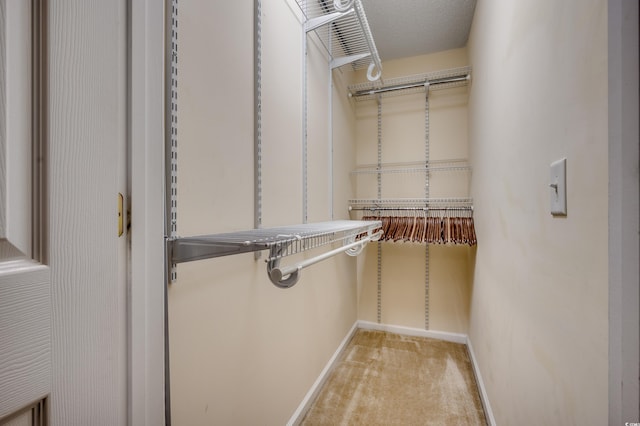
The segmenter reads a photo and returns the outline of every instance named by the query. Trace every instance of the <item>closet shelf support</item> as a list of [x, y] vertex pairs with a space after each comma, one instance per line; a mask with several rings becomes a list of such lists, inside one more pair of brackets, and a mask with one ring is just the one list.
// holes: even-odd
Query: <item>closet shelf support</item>
[[283, 288], [289, 288], [296, 284], [299, 279], [300, 271], [305, 268], [334, 256], [343, 253], [353, 256], [360, 254], [367, 243], [374, 241], [378, 241], [382, 235], [382, 230], [378, 231], [363, 238], [352, 242], [317, 256], [297, 263], [298, 264], [282, 267], [279, 266], [279, 257], [273, 260], [269, 261], [267, 269], [269, 277], [272, 283], [278, 287]]
[[331, 61], [331, 69], [335, 69], [341, 67], [350, 63], [360, 61], [358, 60], [364, 59], [371, 56], [371, 53], [362, 53], [362, 54], [340, 57], [336, 58]]
[[354, 69], [368, 68], [367, 76], [370, 81], [380, 80], [382, 68], [382, 62], [371, 32], [361, 0], [336, 1], [324, 0], [311, 1], [305, 0], [296, 0], [304, 17], [304, 29], [306, 33], [314, 31], [330, 56], [332, 69], [351, 64]]
[[[383, 223], [375, 221], [341, 220], [336, 221], [313, 223], [281, 227], [254, 229], [244, 231], [179, 238], [167, 239], [167, 248], [168, 264], [175, 264], [237, 254], [269, 250], [269, 256], [266, 261], [269, 278], [279, 287], [288, 288], [297, 282], [300, 269], [304, 268], [341, 252], [356, 256], [366, 243], [380, 237], [377, 233]], [[312, 259], [305, 260], [292, 267], [280, 268], [279, 263], [281, 258], [333, 243], [341, 245], [337, 248]]]
[[356, 11], [352, 8], [345, 12], [336, 12], [310, 19], [305, 22], [305, 31], [308, 32], [313, 31], [325, 25], [352, 14]]

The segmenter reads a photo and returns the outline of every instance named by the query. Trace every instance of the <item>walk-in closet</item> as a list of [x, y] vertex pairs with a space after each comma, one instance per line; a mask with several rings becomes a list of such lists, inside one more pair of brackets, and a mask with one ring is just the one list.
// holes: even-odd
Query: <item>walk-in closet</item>
[[637, 0], [0, 0], [0, 426], [421, 425], [640, 425], [640, 125], [640, 6]]
[[[607, 2], [599, 0], [558, 2], [468, 0], [423, 2], [366, 0], [267, 0], [217, 2], [172, 0], [167, 19], [167, 232], [167, 401], [172, 425], [385, 424], [515, 424], [605, 424], [608, 417], [608, 285], [607, 50]], [[425, 39], [420, 51], [412, 51], [418, 37], [453, 37], [452, 26], [464, 28], [458, 40]], [[409, 33], [405, 46], [390, 48], [389, 43]]]

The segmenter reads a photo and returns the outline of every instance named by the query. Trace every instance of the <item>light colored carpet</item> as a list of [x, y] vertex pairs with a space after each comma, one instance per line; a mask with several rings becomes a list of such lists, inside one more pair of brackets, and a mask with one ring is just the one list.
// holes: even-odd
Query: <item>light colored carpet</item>
[[406, 336], [377, 331], [358, 330], [303, 420], [303, 425], [486, 425], [485, 417], [469, 356], [465, 345], [426, 338]]

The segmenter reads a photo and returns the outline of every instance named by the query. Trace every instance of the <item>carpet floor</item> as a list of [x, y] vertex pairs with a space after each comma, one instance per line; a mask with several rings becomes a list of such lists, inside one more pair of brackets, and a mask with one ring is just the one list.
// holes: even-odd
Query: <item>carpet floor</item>
[[407, 336], [378, 331], [359, 329], [355, 334], [332, 372], [302, 421], [303, 425], [487, 425], [470, 359], [465, 345], [427, 338]]

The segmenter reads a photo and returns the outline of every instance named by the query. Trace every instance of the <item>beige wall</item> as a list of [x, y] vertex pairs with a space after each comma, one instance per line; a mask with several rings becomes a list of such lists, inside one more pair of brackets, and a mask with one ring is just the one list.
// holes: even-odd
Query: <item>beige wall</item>
[[[425, 328], [425, 276], [426, 264], [425, 245], [386, 242], [382, 244], [382, 261], [381, 322], [387, 324]], [[433, 246], [429, 247], [429, 326], [431, 330], [466, 333], [468, 329], [471, 290], [468, 271], [470, 267], [469, 258], [472, 249], [460, 246]], [[420, 162], [425, 160], [425, 94], [406, 94], [382, 99], [382, 163]], [[429, 121], [430, 161], [468, 158], [467, 111], [467, 87], [435, 91], [430, 92]], [[468, 65], [467, 51], [463, 48], [427, 55], [385, 62], [383, 66], [385, 79], [419, 74]], [[377, 322], [377, 246], [371, 243], [359, 261], [358, 293], [359, 297], [359, 319]], [[357, 160], [359, 165], [377, 164], [377, 101], [355, 102], [357, 117]], [[382, 174], [382, 198], [424, 198], [424, 174]], [[435, 172], [430, 175], [430, 197], [468, 197], [470, 188], [470, 172]], [[377, 178], [375, 174], [359, 174], [351, 177], [357, 188], [358, 198], [377, 198]], [[359, 72], [357, 81], [366, 81], [364, 74]]]
[[[469, 104], [469, 129], [473, 177], [472, 184], [478, 240], [472, 297], [470, 337], [476, 353], [497, 424], [564, 424], [607, 425], [607, 321], [607, 196], [607, 3], [603, 0], [575, 0], [560, 2], [549, 0], [525, 0], [517, 2], [486, 0], [477, 3], [469, 47], [473, 76]], [[568, 217], [554, 219], [549, 212], [549, 164], [567, 156]]]
[[[472, 86], [431, 93], [431, 160], [471, 157], [478, 249], [431, 246], [430, 329], [470, 334], [498, 424], [605, 424], [607, 411], [607, 285], [606, 2], [594, 0], [501, 2], [486, 0], [478, 3], [468, 52], [462, 49], [384, 63], [385, 79], [472, 64]], [[264, 263], [246, 254], [179, 265], [177, 282], [169, 288], [172, 406], [174, 424], [282, 424], [288, 419], [356, 318], [376, 322], [376, 248], [372, 243], [358, 261], [342, 255], [305, 270], [299, 283], [289, 291], [275, 288], [267, 278]], [[247, 229], [253, 227], [253, 116], [252, 7], [251, 3], [194, 1], [180, 6], [179, 178], [178, 233], [183, 236]], [[263, 28], [263, 226], [293, 224], [302, 222], [302, 64], [301, 25], [285, 2], [265, 2]], [[371, 184], [348, 175], [355, 165], [376, 163], [376, 103], [356, 103], [345, 96], [344, 85], [366, 78], [343, 70], [334, 71], [334, 87], [330, 93], [325, 55], [313, 41], [309, 44], [309, 221], [346, 218], [348, 198], [376, 196]], [[384, 243], [383, 248], [382, 323], [416, 327], [424, 326], [424, 246]], [[383, 162], [419, 161], [424, 158], [424, 100], [421, 95], [383, 99]], [[564, 155], [568, 158], [568, 218], [552, 218], [548, 212], [548, 165]], [[434, 177], [431, 196], [465, 196], [469, 181]], [[410, 197], [421, 185], [386, 180], [382, 197]], [[333, 132], [328, 128], [331, 101]]]
[[[357, 318], [355, 260], [347, 256], [338, 256], [303, 270], [299, 284], [288, 290], [277, 289], [268, 279], [263, 259], [256, 261], [251, 253], [178, 265], [178, 281], [169, 287], [171, 391], [173, 423], [178, 425], [243, 424], [283, 425], [288, 420]], [[179, 4], [179, 110], [178, 235], [185, 236], [253, 228], [253, 11], [251, 2], [213, 2], [201, 0]], [[302, 35], [300, 22], [284, 1], [263, 2], [263, 223], [264, 227], [302, 223]], [[329, 97], [328, 65], [324, 55], [313, 42], [309, 44], [309, 221], [329, 220], [332, 195], [336, 204], [336, 218], [346, 218], [346, 200], [354, 195], [348, 185], [337, 185], [332, 192], [330, 168]], [[334, 92], [334, 166], [337, 182], [348, 182], [348, 172], [354, 167], [355, 153], [352, 138], [354, 117], [344, 93], [350, 75], [337, 70]]]

